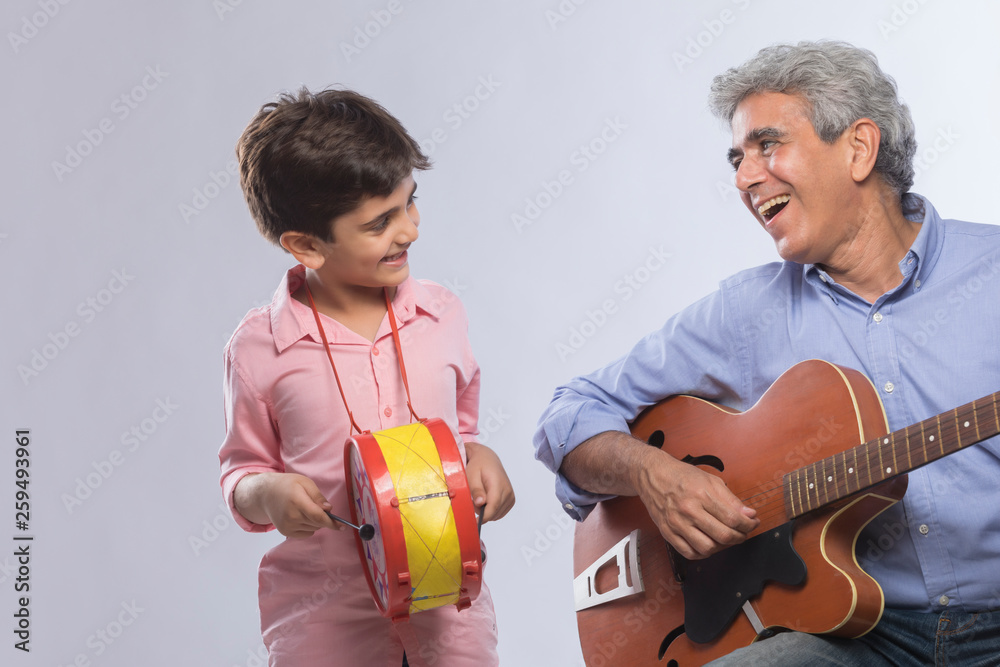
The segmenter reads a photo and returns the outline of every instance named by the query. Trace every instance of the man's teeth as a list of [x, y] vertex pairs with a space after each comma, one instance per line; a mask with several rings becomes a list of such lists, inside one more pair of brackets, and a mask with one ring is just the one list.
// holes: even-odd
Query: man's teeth
[[761, 216], [767, 215], [770, 209], [775, 206], [780, 204], [784, 204], [790, 201], [790, 195], [782, 195], [772, 198], [757, 208], [758, 212]]

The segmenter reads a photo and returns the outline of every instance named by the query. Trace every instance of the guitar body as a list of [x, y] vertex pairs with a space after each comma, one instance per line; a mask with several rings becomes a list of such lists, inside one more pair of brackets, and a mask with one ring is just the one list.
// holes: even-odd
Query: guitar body
[[[696, 667], [782, 629], [857, 637], [873, 628], [882, 614], [883, 596], [880, 587], [856, 562], [854, 548], [858, 534], [875, 516], [899, 500], [906, 491], [904, 475], [789, 521], [781, 491], [785, 473], [854, 447], [889, 431], [881, 404], [869, 380], [860, 373], [815, 359], [798, 364], [782, 375], [750, 410], [740, 413], [691, 396], [674, 396], [644, 411], [632, 425], [632, 435], [722, 478], [734, 493], [757, 511], [762, 524], [749, 536], [746, 551], [741, 544], [700, 561], [686, 561], [669, 549], [638, 497], [621, 497], [602, 502], [576, 530], [574, 546], [578, 628], [586, 664], [590, 667], [664, 665], [671, 667]], [[758, 629], [743, 606], [749, 601]], [[592, 596], [581, 608], [580, 600]]]

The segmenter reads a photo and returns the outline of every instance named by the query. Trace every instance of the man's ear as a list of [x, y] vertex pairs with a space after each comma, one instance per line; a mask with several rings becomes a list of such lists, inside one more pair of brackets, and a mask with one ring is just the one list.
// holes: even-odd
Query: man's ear
[[322, 242], [314, 236], [299, 231], [287, 231], [282, 234], [279, 240], [282, 247], [295, 257], [297, 261], [310, 269], [317, 270], [325, 263], [325, 256]]
[[848, 128], [851, 164], [850, 165], [852, 178], [859, 183], [867, 179], [874, 169], [878, 154], [881, 134], [879, 129], [875, 122], [867, 118], [863, 118], [856, 121]]

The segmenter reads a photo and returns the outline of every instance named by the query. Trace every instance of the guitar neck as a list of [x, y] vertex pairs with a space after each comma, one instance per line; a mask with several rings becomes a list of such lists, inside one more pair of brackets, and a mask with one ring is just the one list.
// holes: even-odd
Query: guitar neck
[[787, 517], [794, 518], [832, 503], [994, 436], [1000, 434], [1000, 391], [905, 428], [863, 443], [853, 448], [786, 474], [783, 479], [784, 502]]

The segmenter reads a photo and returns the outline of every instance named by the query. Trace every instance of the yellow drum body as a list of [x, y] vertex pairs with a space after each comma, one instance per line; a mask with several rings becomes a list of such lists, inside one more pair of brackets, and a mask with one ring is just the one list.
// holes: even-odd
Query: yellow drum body
[[356, 536], [359, 552], [375, 602], [383, 616], [400, 619], [417, 612], [451, 604], [461, 609], [469, 606], [480, 590], [482, 565], [476, 517], [461, 455], [450, 430], [441, 419], [429, 419], [374, 433], [365, 433], [347, 441], [345, 448], [345, 467], [351, 495], [351, 516], [356, 524], [369, 523], [375, 528], [375, 536], [366, 542]]

